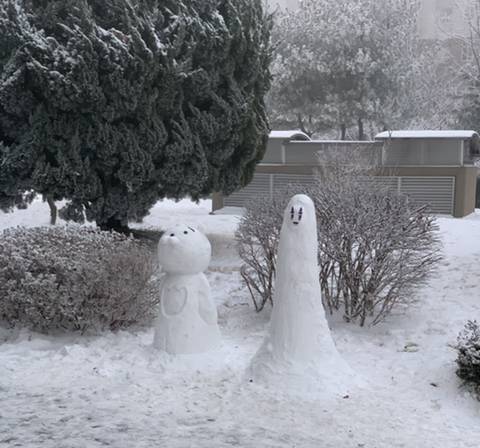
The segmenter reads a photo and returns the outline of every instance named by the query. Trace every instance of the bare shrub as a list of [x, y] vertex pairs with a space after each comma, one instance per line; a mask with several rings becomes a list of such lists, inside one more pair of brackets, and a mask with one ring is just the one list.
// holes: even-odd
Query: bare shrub
[[239, 254], [244, 263], [241, 269], [241, 274], [249, 290], [254, 305], [257, 312], [263, 310], [268, 301], [272, 305], [273, 287], [275, 274], [276, 256], [280, 231], [282, 223], [286, 194], [279, 193], [273, 197], [267, 196], [258, 197], [251, 201], [247, 206], [236, 233], [236, 238], [238, 245]]
[[321, 284], [325, 303], [330, 310], [342, 310], [345, 321], [358, 321], [362, 327], [368, 321], [374, 325], [384, 319], [395, 306], [410, 304], [418, 288], [425, 283], [440, 259], [440, 245], [435, 218], [428, 214], [427, 206], [417, 206], [409, 201], [406, 196], [400, 195], [382, 184], [381, 178], [353, 172], [350, 168], [338, 167], [326, 176], [319, 175], [312, 195], [316, 204], [321, 260]]
[[22, 326], [45, 333], [53, 330], [70, 331], [94, 331], [123, 329], [131, 325], [144, 323], [153, 316], [155, 306], [158, 300], [154, 285], [150, 280], [155, 268], [154, 259], [149, 248], [132, 239], [112, 232], [103, 232], [92, 228], [70, 226], [29, 229], [19, 228], [5, 230], [0, 237], [0, 321], [7, 326]]
[[458, 353], [457, 360], [456, 360], [458, 368], [456, 372], [459, 378], [461, 378], [469, 388], [476, 392], [477, 397], [480, 399], [480, 327], [476, 321], [469, 321], [463, 330], [458, 336], [456, 348]]
[[257, 198], [248, 203], [237, 233], [237, 239], [240, 255], [244, 263], [242, 275], [248, 287], [257, 311], [262, 310], [267, 302], [272, 302], [275, 271], [276, 255], [284, 208], [293, 193], [305, 193], [311, 196], [316, 206], [319, 241], [320, 282], [325, 306], [332, 312], [340, 311], [347, 322], [357, 322], [361, 325], [379, 323], [396, 307], [409, 304], [415, 296], [416, 289], [426, 282], [440, 258], [439, 254], [440, 246], [435, 218], [429, 215], [426, 208], [415, 206], [405, 197], [383, 185], [381, 179], [369, 174], [369, 164], [332, 161], [318, 174], [314, 185], [306, 187], [295, 186], [270, 198]]

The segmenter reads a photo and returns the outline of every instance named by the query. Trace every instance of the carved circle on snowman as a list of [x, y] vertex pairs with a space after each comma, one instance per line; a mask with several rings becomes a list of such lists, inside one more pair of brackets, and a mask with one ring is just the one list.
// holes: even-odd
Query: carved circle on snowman
[[211, 258], [211, 246], [206, 236], [193, 227], [178, 225], [164, 232], [158, 244], [158, 259], [164, 273], [160, 290], [160, 308], [159, 316], [156, 322], [154, 345], [158, 348], [172, 354], [188, 354], [205, 352], [216, 347], [220, 341], [220, 335], [217, 322], [217, 311], [211, 296], [209, 283], [203, 272], [207, 269]]

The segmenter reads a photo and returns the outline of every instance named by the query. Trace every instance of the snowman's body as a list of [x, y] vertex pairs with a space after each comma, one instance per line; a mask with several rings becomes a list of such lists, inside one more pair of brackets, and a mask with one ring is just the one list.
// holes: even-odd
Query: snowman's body
[[155, 327], [154, 346], [171, 354], [189, 354], [205, 352], [218, 346], [220, 342], [220, 334], [217, 322], [217, 311], [212, 299], [208, 281], [203, 272], [208, 266], [211, 255], [211, 247], [206, 237], [197, 230], [190, 227], [178, 226], [167, 231], [159, 241], [158, 252], [160, 265], [165, 273], [160, 288], [160, 305], [159, 314]]
[[280, 238], [274, 300], [274, 308], [272, 313], [270, 333], [268, 338], [269, 344], [272, 349], [272, 356], [279, 361], [303, 363], [316, 363], [323, 357], [337, 353], [330, 332], [322, 303], [318, 267], [318, 251], [316, 219], [314, 205], [310, 198], [304, 195], [296, 195], [290, 202], [286, 209]]
[[276, 374], [285, 375], [295, 378], [308, 387], [307, 376], [325, 385], [344, 373], [350, 375], [350, 370], [338, 353], [330, 333], [322, 302], [319, 280], [317, 234], [315, 210], [312, 200], [306, 195], [295, 195], [286, 208], [280, 236], [273, 309], [269, 329], [263, 344], [252, 361], [250, 372], [253, 376], [268, 378]]

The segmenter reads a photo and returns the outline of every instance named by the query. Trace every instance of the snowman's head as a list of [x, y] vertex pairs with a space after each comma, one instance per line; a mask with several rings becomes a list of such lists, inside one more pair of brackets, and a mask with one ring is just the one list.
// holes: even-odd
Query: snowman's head
[[303, 194], [299, 194], [294, 196], [293, 196], [289, 202], [284, 215], [284, 223], [286, 227], [295, 231], [303, 230], [307, 227], [315, 226], [316, 217], [315, 216], [315, 208], [311, 198]]
[[163, 271], [167, 273], [178, 274], [195, 274], [205, 271], [208, 267], [211, 257], [211, 246], [209, 241], [204, 234], [192, 227], [182, 225], [178, 225], [167, 230], [162, 236], [159, 241], [158, 248], [158, 259]]

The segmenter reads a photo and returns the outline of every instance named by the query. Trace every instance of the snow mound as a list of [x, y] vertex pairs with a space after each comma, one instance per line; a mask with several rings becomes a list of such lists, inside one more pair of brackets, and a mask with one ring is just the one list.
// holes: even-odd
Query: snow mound
[[347, 396], [354, 390], [364, 385], [362, 379], [357, 375], [353, 371], [339, 355], [323, 356], [307, 364], [291, 361], [275, 359], [269, 349], [259, 351], [252, 361], [246, 373], [246, 378], [251, 381], [275, 392], [281, 391], [284, 395], [297, 397], [307, 400], [312, 399], [316, 400], [321, 399]]

